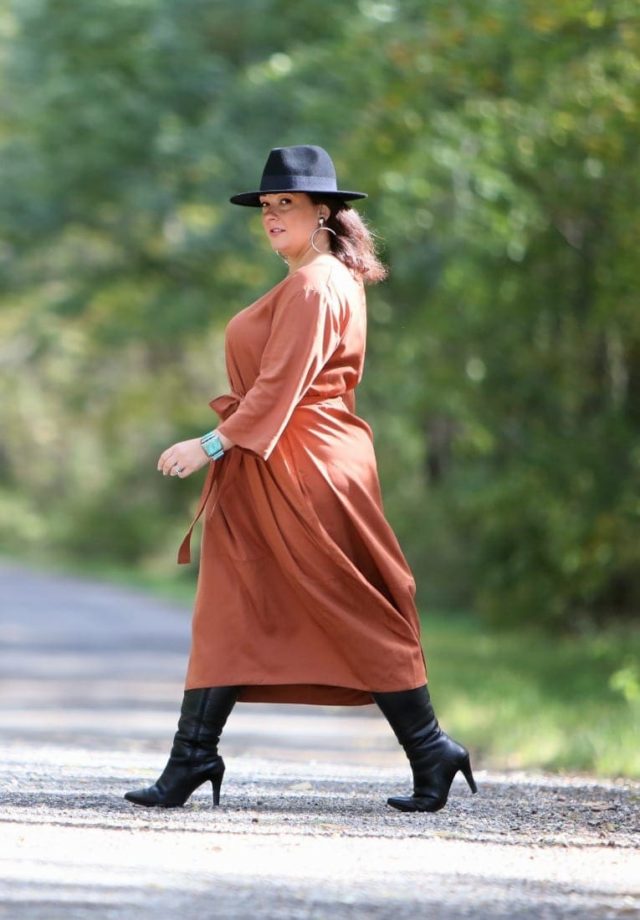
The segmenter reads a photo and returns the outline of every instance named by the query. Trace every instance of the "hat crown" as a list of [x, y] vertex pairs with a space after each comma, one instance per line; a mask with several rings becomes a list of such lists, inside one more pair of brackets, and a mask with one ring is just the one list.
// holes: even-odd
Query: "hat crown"
[[265, 165], [261, 187], [265, 186], [265, 179], [269, 180], [275, 177], [299, 177], [320, 178], [326, 180], [332, 180], [333, 184], [337, 189], [335, 167], [328, 153], [321, 147], [309, 145], [298, 145], [272, 149]]

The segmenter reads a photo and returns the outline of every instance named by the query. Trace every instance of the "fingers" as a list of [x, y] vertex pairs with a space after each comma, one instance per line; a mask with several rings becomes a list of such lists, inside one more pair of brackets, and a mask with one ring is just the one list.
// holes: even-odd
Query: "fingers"
[[162, 470], [164, 476], [170, 475], [171, 477], [175, 476], [182, 478], [189, 474], [191, 471], [187, 469], [186, 465], [175, 458], [174, 460], [169, 462]]
[[158, 461], [157, 467], [158, 471], [162, 472], [163, 476], [177, 476], [182, 478], [190, 473], [185, 462], [179, 459], [175, 451], [169, 449], [162, 454]]
[[172, 447], [162, 452], [157, 464], [157, 470], [166, 475], [175, 462], [173, 455]]

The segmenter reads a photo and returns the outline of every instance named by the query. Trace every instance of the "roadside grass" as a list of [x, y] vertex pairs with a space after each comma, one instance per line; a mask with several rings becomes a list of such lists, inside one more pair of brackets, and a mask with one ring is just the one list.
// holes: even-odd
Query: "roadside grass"
[[492, 631], [470, 615], [438, 615], [423, 617], [423, 632], [432, 698], [442, 724], [475, 753], [479, 764], [494, 768], [541, 768], [553, 771], [585, 772], [605, 777], [640, 778], [640, 630], [628, 627], [575, 636], [548, 636], [532, 630]]
[[[423, 616], [423, 640], [428, 668], [431, 697], [443, 727], [471, 750], [476, 767], [500, 769], [541, 769], [560, 772], [581, 772], [604, 777], [640, 778], [640, 628], [631, 626], [572, 636], [551, 636], [523, 627], [508, 631], [491, 629], [468, 613], [429, 613]], [[195, 571], [185, 568], [169, 574], [148, 573], [116, 567], [72, 567], [62, 566], [67, 573], [126, 585], [191, 608], [195, 587]], [[40, 569], [60, 567], [41, 564]]]

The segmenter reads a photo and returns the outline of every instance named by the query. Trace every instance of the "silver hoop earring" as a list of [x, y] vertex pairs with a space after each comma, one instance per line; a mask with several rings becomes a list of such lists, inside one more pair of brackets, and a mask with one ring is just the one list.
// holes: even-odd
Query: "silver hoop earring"
[[316, 234], [322, 230], [332, 233], [334, 237], [337, 236], [336, 231], [329, 227], [324, 225], [325, 218], [321, 217], [319, 220], [319, 225], [313, 232], [310, 239], [310, 244], [313, 249], [320, 254], [322, 254], [326, 251], [318, 248], [315, 244], [315, 240]]

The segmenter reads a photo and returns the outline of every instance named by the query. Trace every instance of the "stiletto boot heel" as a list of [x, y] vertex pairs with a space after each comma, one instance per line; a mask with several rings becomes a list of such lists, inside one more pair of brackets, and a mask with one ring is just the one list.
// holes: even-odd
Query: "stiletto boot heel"
[[461, 770], [472, 793], [475, 794], [477, 793], [477, 786], [474, 779], [471, 767], [468, 755], [466, 759], [461, 766]]
[[211, 778], [212, 787], [213, 793], [213, 806], [219, 806], [220, 800], [220, 792], [224, 773], [224, 769], [218, 776]]

